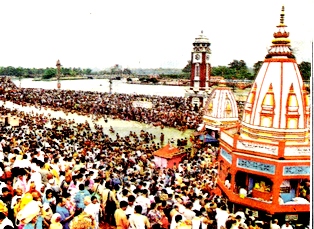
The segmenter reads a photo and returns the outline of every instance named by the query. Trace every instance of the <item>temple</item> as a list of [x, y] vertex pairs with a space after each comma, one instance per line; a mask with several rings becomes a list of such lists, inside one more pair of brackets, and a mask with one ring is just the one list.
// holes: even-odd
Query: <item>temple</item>
[[286, 30], [284, 19], [285, 14], [283, 6], [279, 24], [272, 40], [272, 44], [267, 54], [250, 91], [244, 107], [243, 115], [240, 124], [221, 128], [219, 162], [219, 172], [218, 185], [222, 193], [227, 196], [236, 211], [237, 208], [256, 210], [261, 214], [283, 217], [287, 219], [295, 219], [300, 222], [308, 222], [310, 215], [310, 128], [309, 124], [310, 116], [309, 96], [304, 87], [303, 81], [297, 63], [290, 46], [289, 34]]
[[203, 30], [199, 36], [199, 37], [195, 38], [195, 42], [193, 44], [193, 49], [191, 55], [191, 66], [190, 87], [185, 94], [186, 99], [187, 98], [188, 102], [194, 104], [192, 106], [203, 107], [208, 94], [209, 85], [211, 68], [210, 61], [210, 56], [211, 52], [210, 47], [210, 43], [207, 37], [203, 35]]
[[206, 101], [203, 118], [203, 123], [204, 127], [211, 136], [218, 139], [220, 135], [220, 128], [231, 126], [239, 123], [238, 110], [237, 103], [234, 94], [231, 89], [231, 88], [226, 86], [226, 83], [224, 79], [221, 79], [217, 87], [212, 90], [208, 97]]

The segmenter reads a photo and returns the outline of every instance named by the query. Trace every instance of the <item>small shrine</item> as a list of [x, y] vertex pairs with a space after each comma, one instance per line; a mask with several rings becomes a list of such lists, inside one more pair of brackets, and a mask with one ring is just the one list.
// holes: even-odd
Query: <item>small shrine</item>
[[156, 167], [165, 168], [173, 168], [174, 164], [178, 165], [183, 157], [186, 156], [186, 153], [181, 151], [179, 148], [175, 147], [174, 147], [172, 143], [170, 143], [166, 145], [153, 153], [154, 157], [154, 160]]
[[203, 125], [208, 133], [214, 138], [218, 139], [220, 134], [220, 127], [227, 127], [235, 124], [239, 122], [238, 111], [237, 103], [233, 92], [232, 92], [231, 88], [226, 86], [226, 83], [224, 79], [221, 79], [219, 82], [218, 87], [212, 90], [207, 99], [204, 109], [203, 123], [200, 125]]
[[310, 133], [310, 109], [309, 96], [306, 90], [294, 55], [290, 46], [289, 33], [284, 22], [285, 11], [283, 6], [279, 24], [272, 40], [272, 44], [257, 75], [244, 106], [243, 116], [240, 124], [221, 128], [219, 159], [219, 177], [217, 183], [223, 194], [225, 194], [235, 210], [240, 207], [254, 211], [258, 210], [258, 214], [270, 215], [279, 219], [289, 219], [294, 218], [299, 223], [308, 223], [310, 216], [310, 184], [311, 162]]

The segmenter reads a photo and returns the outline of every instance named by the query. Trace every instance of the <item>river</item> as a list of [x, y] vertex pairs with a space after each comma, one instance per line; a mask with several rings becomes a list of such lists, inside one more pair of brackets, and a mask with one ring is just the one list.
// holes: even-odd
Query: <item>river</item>
[[[162, 131], [165, 136], [165, 142], [172, 138], [176, 139], [180, 138], [189, 138], [193, 130], [186, 130], [184, 133], [174, 128], [166, 128], [162, 129], [159, 127], [155, 127], [151, 125], [140, 123], [133, 121], [129, 121], [109, 119], [107, 123], [103, 118], [96, 122], [96, 123], [104, 127], [104, 132], [115, 139], [114, 137], [117, 132], [122, 136], [128, 135], [130, 131], [135, 131], [138, 135], [141, 130], [147, 131], [156, 136], [156, 141], [159, 142], [159, 138]], [[122, 80], [112, 80], [112, 92], [117, 93], [154, 95], [165, 96], [174, 96], [183, 97], [186, 91], [190, 87], [178, 86], [152, 85], [128, 84]], [[61, 81], [61, 89], [68, 90], [81, 90], [88, 91], [109, 92], [109, 83], [108, 79], [89, 79], [85, 80], [69, 80]], [[7, 108], [15, 108], [21, 111], [30, 112], [42, 113], [46, 115], [50, 113], [52, 117], [59, 117], [69, 119], [74, 119], [75, 121], [80, 123], [86, 120], [93, 126], [92, 118], [75, 114], [70, 114], [66, 115], [64, 112], [58, 111], [53, 111], [49, 109], [45, 110], [44, 109], [40, 110], [32, 106], [28, 107], [24, 107], [8, 102], [4, 104]], [[55, 89], [57, 88], [57, 81], [32, 81], [32, 79], [21, 79], [21, 86], [23, 88], [32, 88]], [[20, 81], [17, 79], [11, 79], [18, 86], [20, 85]], [[116, 133], [109, 133], [109, 127], [112, 126]], [[236, 93], [246, 95], [247, 90]], [[0, 101], [0, 105], [2, 105], [3, 101]]]
[[[118, 93], [133, 94], [133, 93], [149, 95], [172, 96], [183, 97], [185, 93], [185, 90], [190, 87], [176, 86], [154, 85], [128, 84], [122, 80], [112, 80], [112, 93]], [[98, 91], [99, 92], [109, 92], [109, 79], [87, 79], [85, 80], [68, 80], [60, 81], [61, 85], [61, 89], [68, 90]], [[21, 79], [21, 87], [24, 88], [34, 88], [53, 89], [57, 89], [57, 81], [32, 81], [32, 79]], [[19, 79], [11, 79], [18, 87], [20, 84]]]
[[[52, 117], [58, 118], [73, 119], [79, 123], [85, 122], [87, 120], [93, 128], [94, 124], [95, 123], [104, 126], [104, 132], [114, 139], [117, 132], [122, 137], [126, 136], [132, 131], [139, 134], [141, 130], [147, 131], [156, 136], [156, 142], [159, 142], [160, 133], [164, 133], [165, 137], [165, 142], [172, 138], [176, 139], [180, 138], [189, 138], [193, 130], [186, 130], [184, 133], [174, 128], [166, 128], [162, 129], [148, 124], [140, 123], [133, 121], [127, 121], [107, 118], [107, 122], [102, 118], [96, 122], [91, 121], [93, 120], [89, 117], [70, 113], [66, 115], [63, 111], [53, 111], [49, 109], [45, 110], [36, 108], [33, 106], [25, 107], [9, 102], [4, 103], [0, 100], [0, 105], [3, 105], [8, 108], [14, 108], [20, 111], [29, 112], [35, 112], [35, 113], [48, 115], [50, 113]], [[140, 85], [128, 84], [119, 80], [114, 80], [112, 86], [113, 92], [130, 94], [133, 93], [150, 95], [171, 96], [184, 96], [185, 91], [185, 87], [175, 86], [149, 85]], [[92, 91], [109, 92], [109, 83], [107, 79], [95, 79], [93, 80], [71, 80], [61, 81], [61, 85], [62, 89]], [[23, 79], [21, 82], [21, 87], [28, 88], [56, 89], [57, 81], [32, 81], [32, 79]], [[112, 133], [108, 130], [111, 125], [116, 132]], [[19, 87], [19, 80], [11, 80]]]

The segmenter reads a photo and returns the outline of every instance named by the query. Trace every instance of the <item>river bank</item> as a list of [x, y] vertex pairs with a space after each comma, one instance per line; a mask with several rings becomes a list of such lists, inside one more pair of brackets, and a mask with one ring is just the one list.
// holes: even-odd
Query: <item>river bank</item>
[[[139, 135], [142, 130], [147, 131], [151, 133], [156, 136], [156, 142], [159, 142], [159, 138], [162, 132], [165, 137], [165, 142], [173, 138], [176, 139], [189, 139], [194, 130], [189, 129], [184, 131], [179, 131], [178, 129], [170, 127], [164, 127], [163, 129], [158, 126], [155, 126], [151, 124], [140, 123], [135, 121], [128, 121], [103, 117], [97, 120], [97, 121], [93, 119], [91, 115], [80, 115], [76, 113], [65, 113], [62, 111], [55, 111], [49, 108], [41, 108], [31, 105], [23, 106], [13, 103], [9, 101], [4, 102], [0, 100], [0, 106], [3, 106], [9, 109], [16, 109], [23, 112], [28, 113], [42, 114], [48, 117], [55, 118], [60, 118], [69, 120], [73, 120], [77, 123], [83, 123], [87, 121], [90, 125], [93, 131], [95, 124], [103, 126], [104, 133], [108, 134], [110, 137], [114, 138], [118, 132], [120, 136], [125, 136], [129, 135], [130, 131], [135, 132]], [[111, 133], [110, 128], [111, 127], [116, 131]], [[190, 141], [188, 141], [188, 145], [190, 145]], [[48, 125], [49, 128], [49, 122]]]
[[[71, 80], [81, 80], [90, 79], [87, 77], [80, 76], [76, 76], [74, 77], [64, 77], [60, 78], [60, 81]], [[55, 77], [48, 79], [37, 78], [33, 78], [32, 82], [33, 81], [55, 81], [59, 80]]]

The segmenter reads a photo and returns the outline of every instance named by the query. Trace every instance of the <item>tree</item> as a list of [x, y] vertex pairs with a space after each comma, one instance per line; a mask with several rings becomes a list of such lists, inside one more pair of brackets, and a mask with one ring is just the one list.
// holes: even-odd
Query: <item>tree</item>
[[234, 76], [235, 78], [240, 79], [252, 79], [252, 75], [247, 66], [245, 62], [246, 61], [240, 60], [233, 60], [233, 62], [229, 63], [229, 68], [233, 70]]
[[56, 69], [54, 68], [46, 68], [43, 74], [42, 78], [45, 79], [49, 79], [55, 76], [56, 74]]
[[182, 72], [186, 73], [190, 73], [191, 71], [191, 67], [192, 65], [190, 59], [187, 64], [182, 70]]
[[122, 66], [118, 65], [120, 64], [115, 64], [114, 66], [110, 68], [111, 74], [121, 74], [122, 72]]
[[131, 70], [127, 68], [126, 68], [123, 70], [123, 74], [130, 75], [132, 74]]
[[263, 61], [259, 61], [257, 62], [253, 65], [254, 77], [256, 77], [259, 71], [259, 70], [261, 67], [263, 63]]
[[83, 69], [83, 74], [90, 75], [92, 71], [92, 69], [88, 68], [87, 69]]
[[246, 63], [242, 60], [238, 61], [240, 60], [233, 60], [232, 62], [228, 64], [229, 66], [229, 68], [237, 70], [241, 70], [243, 68], [247, 69]]
[[69, 68], [61, 68], [60, 70], [62, 75], [67, 76], [69, 76], [71, 71], [71, 69]]
[[305, 80], [310, 80], [311, 74], [311, 63], [309, 62], [302, 61], [298, 66], [302, 77], [304, 81]]
[[15, 69], [15, 75], [16, 77], [21, 78], [24, 74], [23, 75], [24, 71], [23, 73], [23, 68], [19, 67]]
[[[214, 76], [220, 76], [225, 77], [226, 75], [229, 76], [231, 72], [230, 70], [231, 69], [226, 66], [219, 66], [217, 67], [212, 67], [211, 71], [211, 75]], [[228, 78], [227, 76], [226, 78]]]
[[72, 77], [77, 75], [78, 73], [76, 69], [74, 68], [70, 69], [70, 73], [69, 71], [70, 76], [72, 76]]

